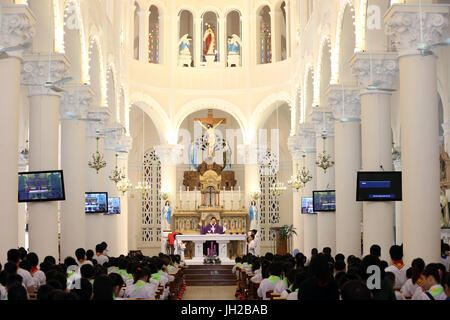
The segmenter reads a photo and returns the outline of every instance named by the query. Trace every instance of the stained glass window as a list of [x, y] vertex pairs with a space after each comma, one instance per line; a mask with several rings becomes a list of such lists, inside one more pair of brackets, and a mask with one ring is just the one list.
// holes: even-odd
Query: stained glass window
[[159, 41], [160, 29], [158, 24], [156, 24], [151, 27], [149, 35], [149, 62], [158, 64], [159, 62]]
[[271, 29], [270, 25], [264, 24], [262, 24], [261, 27], [261, 63], [263, 64], [272, 62], [272, 46], [271, 33]]

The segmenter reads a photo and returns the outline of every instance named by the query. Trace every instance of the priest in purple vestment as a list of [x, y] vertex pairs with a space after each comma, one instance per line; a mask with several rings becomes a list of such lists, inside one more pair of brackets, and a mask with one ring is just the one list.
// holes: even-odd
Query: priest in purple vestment
[[[210, 223], [207, 225], [203, 227], [201, 222], [199, 223], [200, 229], [202, 235], [211, 234], [223, 234], [225, 233], [227, 224], [225, 223], [223, 227], [217, 224], [217, 221], [215, 217], [212, 217]], [[214, 251], [218, 257], [219, 253], [219, 249], [216, 241], [206, 241], [203, 248], [204, 248], [204, 255], [208, 255], [208, 248], [209, 250], [210, 248], [209, 252]], [[214, 255], [213, 253], [209, 255]]]

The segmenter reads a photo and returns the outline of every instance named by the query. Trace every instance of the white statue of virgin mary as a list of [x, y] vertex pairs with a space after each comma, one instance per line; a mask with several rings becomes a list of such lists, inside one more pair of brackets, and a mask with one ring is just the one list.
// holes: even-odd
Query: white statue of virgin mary
[[169, 201], [166, 201], [165, 204], [162, 209], [161, 216], [162, 231], [171, 231], [171, 219], [172, 209]]
[[259, 221], [257, 205], [255, 200], [252, 200], [249, 208], [250, 220], [250, 230], [258, 230], [259, 228]]

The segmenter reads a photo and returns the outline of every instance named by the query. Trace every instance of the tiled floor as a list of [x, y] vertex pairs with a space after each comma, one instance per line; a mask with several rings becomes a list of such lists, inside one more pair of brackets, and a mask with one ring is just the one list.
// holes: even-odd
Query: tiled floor
[[236, 286], [220, 286], [216, 287], [210, 286], [188, 286], [183, 296], [183, 300], [234, 300], [236, 299], [234, 295], [235, 294]]

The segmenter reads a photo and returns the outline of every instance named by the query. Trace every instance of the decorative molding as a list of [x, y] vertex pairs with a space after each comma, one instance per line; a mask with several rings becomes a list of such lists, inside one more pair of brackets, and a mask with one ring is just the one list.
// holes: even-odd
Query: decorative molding
[[105, 137], [104, 142], [105, 140], [104, 147], [107, 150], [111, 150], [118, 151], [119, 147], [120, 140], [125, 131], [123, 126], [119, 123], [115, 122], [115, 123], [105, 125], [103, 134]]
[[363, 91], [370, 85], [376, 85], [376, 87], [384, 89], [392, 89], [394, 76], [395, 78], [398, 74], [399, 68], [398, 63], [397, 54], [393, 52], [388, 52], [384, 53], [376, 52], [371, 53], [365, 52], [357, 52], [353, 57], [351, 61], [352, 68], [352, 72], [359, 81], [359, 85]]
[[[31, 42], [36, 32], [34, 27], [36, 20], [27, 5], [21, 5], [17, 4], [15, 5], [3, 6], [0, 29], [0, 47], [10, 47], [22, 45], [26, 43]], [[14, 52], [8, 52], [9, 56], [21, 57], [22, 53], [22, 50]]]
[[62, 94], [45, 87], [46, 81], [55, 82], [64, 78], [67, 74], [70, 65], [66, 57], [61, 54], [24, 54], [21, 75], [21, 84], [28, 87], [29, 96], [44, 95], [50, 95], [61, 96]]
[[154, 147], [154, 149], [156, 153], [160, 159], [162, 165], [175, 165], [180, 164], [181, 159], [183, 154], [184, 147], [183, 145], [175, 144], [168, 144], [164, 145], [159, 145]]
[[315, 129], [313, 124], [301, 124], [299, 128], [299, 135], [301, 138], [301, 148], [302, 152], [307, 153], [316, 153], [316, 136]]
[[101, 134], [102, 130], [104, 130], [106, 122], [110, 119], [110, 112], [107, 107], [90, 107], [88, 111], [87, 117], [86, 136], [88, 138], [96, 138]]
[[420, 54], [418, 48], [422, 45], [428, 46], [440, 42], [445, 30], [448, 26], [449, 5], [445, 4], [425, 4], [419, 5], [413, 4], [409, 5], [401, 4], [393, 4], [388, 10], [384, 18], [385, 26], [385, 32], [388, 36], [392, 37], [393, 43], [398, 52], [399, 56], [410, 54]]
[[330, 86], [327, 91], [329, 105], [333, 112], [333, 117], [337, 120], [344, 122], [353, 121], [359, 121], [361, 113], [360, 94], [360, 89], [352, 85], [339, 85], [335, 84]]
[[298, 135], [296, 135], [288, 138], [288, 142], [287, 143], [289, 151], [291, 152], [293, 161], [300, 161], [302, 158], [303, 153], [302, 146], [302, 137]]
[[327, 107], [314, 107], [311, 112], [309, 116], [310, 121], [314, 124], [314, 128], [317, 138], [321, 138], [326, 130], [326, 136], [330, 137], [334, 136], [334, 129], [333, 116], [331, 108]]
[[85, 119], [88, 114], [88, 109], [93, 99], [93, 92], [89, 86], [83, 85], [67, 85], [63, 88], [67, 91], [65, 91], [62, 97], [60, 107], [60, 116], [62, 120], [68, 120]]

